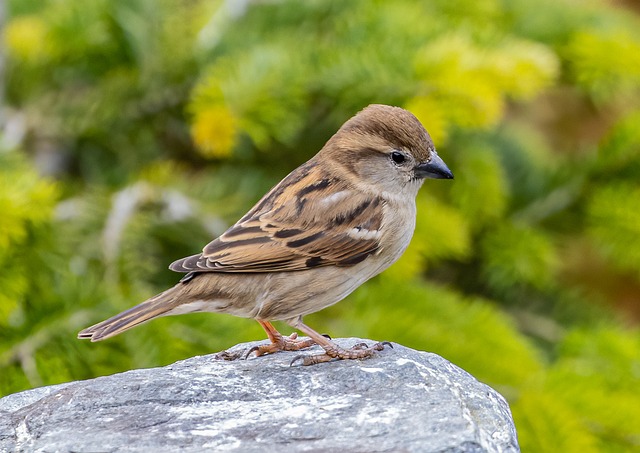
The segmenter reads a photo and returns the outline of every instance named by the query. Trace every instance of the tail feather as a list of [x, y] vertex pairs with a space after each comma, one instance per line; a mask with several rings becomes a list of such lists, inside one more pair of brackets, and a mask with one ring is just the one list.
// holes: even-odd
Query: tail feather
[[177, 285], [137, 305], [106, 320], [82, 330], [78, 334], [78, 339], [89, 339], [93, 342], [100, 341], [114, 336], [154, 318], [165, 315], [177, 306], [179, 290]]

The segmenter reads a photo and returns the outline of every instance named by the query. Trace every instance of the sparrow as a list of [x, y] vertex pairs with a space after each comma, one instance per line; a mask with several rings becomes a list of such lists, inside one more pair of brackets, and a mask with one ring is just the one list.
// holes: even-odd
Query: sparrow
[[[270, 343], [252, 348], [247, 355], [254, 353], [258, 356], [284, 350], [299, 350], [317, 344], [324, 349], [324, 354], [295, 357], [308, 365], [339, 359], [364, 359], [385, 347], [381, 343], [371, 346], [360, 344], [348, 349], [341, 347], [303, 323], [303, 317], [339, 302], [363, 283], [386, 269], [401, 256], [410, 243], [416, 223], [416, 196], [426, 178], [453, 179], [453, 174], [437, 153], [429, 134], [413, 114], [401, 108], [374, 104], [365, 108], [346, 122], [314, 157], [294, 170], [272, 189], [245, 215], [219, 237], [206, 245], [201, 253], [177, 260], [170, 265], [171, 270], [185, 274], [175, 286], [113, 317], [80, 331], [77, 338], [101, 341], [157, 317], [198, 312], [218, 312], [256, 320], [265, 330]], [[284, 336], [270, 323], [277, 320], [285, 322], [308, 337]]]

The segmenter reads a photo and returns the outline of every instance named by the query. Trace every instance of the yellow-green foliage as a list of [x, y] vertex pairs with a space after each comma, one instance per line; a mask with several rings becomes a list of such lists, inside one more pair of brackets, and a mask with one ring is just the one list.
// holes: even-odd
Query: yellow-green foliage
[[476, 144], [470, 156], [466, 156], [457, 163], [456, 177], [456, 183], [451, 189], [452, 200], [460, 210], [464, 213], [464, 217], [470, 219], [474, 230], [484, 227], [502, 216], [505, 210], [508, 199], [507, 179], [502, 164], [494, 151]]
[[546, 452], [561, 451], [570, 453], [593, 452], [598, 452], [596, 436], [584, 427], [582, 418], [568, 407], [556, 394], [532, 391], [523, 391], [516, 403], [512, 405], [512, 411], [517, 424], [519, 441], [522, 451], [533, 451]]
[[21, 155], [0, 151], [0, 211], [2, 219], [0, 223], [0, 266], [8, 271], [0, 273], [0, 328], [6, 328], [11, 324], [18, 322], [20, 306], [30, 283], [30, 275], [39, 255], [33, 253], [33, 246], [39, 235], [44, 235], [44, 231], [51, 219], [52, 212], [57, 196], [55, 186], [51, 183], [41, 180]]
[[496, 288], [506, 288], [512, 285], [525, 284], [541, 289], [552, 283], [558, 260], [556, 249], [546, 235], [535, 229], [519, 225], [507, 224], [502, 225], [487, 233], [484, 237], [482, 247], [487, 283]]
[[612, 98], [632, 95], [639, 96], [638, 87], [640, 83], [640, 39], [622, 31], [608, 32], [580, 31], [575, 34], [567, 45], [566, 51], [568, 61], [572, 66], [573, 74], [579, 84], [590, 92], [596, 100], [603, 102], [611, 102]]
[[458, 126], [468, 128], [487, 128], [495, 125], [504, 115], [507, 97], [518, 99], [528, 99], [536, 95], [546, 86], [553, 82], [558, 72], [558, 61], [556, 55], [544, 46], [523, 40], [509, 39], [501, 39], [496, 42], [482, 43], [474, 42], [465, 32], [456, 34], [446, 34], [423, 47], [416, 53], [415, 64], [416, 74], [421, 83], [418, 89], [425, 98], [433, 98], [432, 103], [413, 102], [413, 106], [419, 116], [426, 120], [434, 113], [422, 111], [428, 109], [438, 109], [439, 113], [451, 127]]
[[362, 335], [439, 353], [503, 392], [511, 402], [523, 451], [632, 451], [640, 448], [638, 385], [640, 262], [640, 18], [620, 2], [556, 0], [432, 0], [290, 0], [258, 2], [159, 0], [10, 0], [2, 37], [6, 52], [0, 145], [0, 316], [0, 394], [144, 366], [156, 366], [264, 336], [256, 322], [222, 315], [207, 314], [160, 319], [102, 344], [77, 342], [76, 331], [130, 306], [175, 283], [178, 276], [165, 268], [170, 261], [196, 252], [238, 218], [272, 185], [315, 153], [345, 120], [369, 103], [387, 103], [407, 107], [422, 120], [457, 179], [426, 182], [417, 200], [418, 214], [414, 239], [401, 261], [338, 305], [308, 317], [307, 323], [334, 336]]
[[596, 171], [601, 172], [609, 172], [613, 171], [622, 172], [622, 176], [632, 180], [640, 166], [640, 126], [640, 111], [634, 111], [616, 124], [603, 142], [599, 149]]
[[[305, 92], [300, 85], [300, 81], [291, 55], [282, 49], [264, 46], [260, 46], [232, 59], [222, 58], [211, 68], [207, 77], [195, 90], [190, 109], [195, 117], [194, 125], [198, 125], [205, 114], [213, 109], [218, 109], [219, 120], [225, 121], [224, 109], [228, 110], [227, 116], [240, 119], [242, 130], [249, 135], [258, 148], [264, 149], [275, 141], [289, 143], [303, 125], [305, 98]], [[229, 142], [222, 154], [230, 154], [235, 143]], [[220, 134], [212, 130], [211, 140], [220, 140]], [[197, 136], [194, 136], [195, 143], [201, 146]], [[232, 123], [234, 129], [239, 126]], [[276, 104], [273, 99], [280, 100]]]
[[[597, 193], [593, 194], [588, 206], [588, 219], [590, 223], [590, 233], [604, 252], [608, 254], [613, 262], [631, 271], [640, 273], [640, 247], [634, 247], [640, 240], [640, 209], [638, 209], [638, 200], [640, 200], [640, 184], [626, 183], [613, 183], [601, 186]], [[615, 200], [614, 204], [610, 200]]]
[[520, 440], [523, 451], [552, 451], [556, 449], [569, 452], [592, 451], [630, 451], [637, 448], [640, 432], [640, 413], [636, 410], [640, 403], [640, 396], [637, 391], [640, 380], [640, 376], [637, 371], [640, 366], [640, 337], [637, 332], [629, 332], [604, 328], [577, 329], [569, 333], [557, 347], [556, 360], [544, 377], [528, 388], [515, 402], [513, 409], [516, 420], [524, 429], [520, 430]]

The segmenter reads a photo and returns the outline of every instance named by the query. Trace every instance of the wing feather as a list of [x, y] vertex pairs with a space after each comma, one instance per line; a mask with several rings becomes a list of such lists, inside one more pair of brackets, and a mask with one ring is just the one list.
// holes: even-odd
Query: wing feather
[[324, 266], [353, 266], [379, 250], [382, 224], [383, 204], [382, 199], [356, 191], [343, 180], [323, 174], [312, 160], [293, 172], [267, 194], [239, 221], [218, 238], [209, 243], [200, 254], [184, 258], [173, 263], [169, 268], [178, 272], [258, 272], [295, 271]]

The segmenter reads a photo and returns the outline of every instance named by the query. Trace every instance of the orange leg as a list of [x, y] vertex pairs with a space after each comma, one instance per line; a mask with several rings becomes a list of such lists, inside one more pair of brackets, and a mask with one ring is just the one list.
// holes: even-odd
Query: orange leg
[[[252, 348], [247, 352], [246, 357], [255, 352], [256, 356], [260, 356], [265, 354], [269, 354], [280, 351], [293, 351], [303, 349], [312, 346], [317, 343], [311, 338], [302, 340], [297, 338], [297, 333], [293, 333], [288, 337], [284, 337], [270, 322], [259, 320], [256, 321], [263, 327], [271, 343], [264, 345], [256, 346]], [[324, 339], [326, 337], [319, 336]]]

